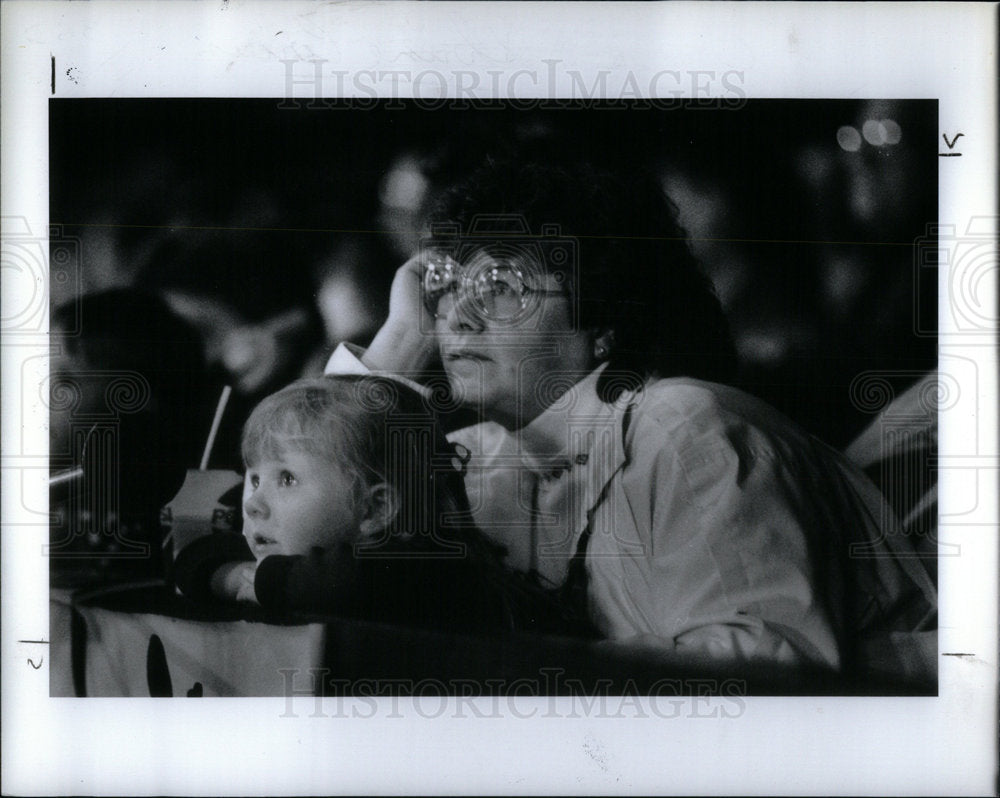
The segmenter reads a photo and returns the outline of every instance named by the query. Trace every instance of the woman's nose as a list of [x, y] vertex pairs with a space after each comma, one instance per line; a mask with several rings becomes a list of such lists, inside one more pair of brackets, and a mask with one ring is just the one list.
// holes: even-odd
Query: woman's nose
[[471, 298], [463, 292], [459, 292], [447, 315], [447, 324], [449, 329], [456, 332], [477, 331], [484, 329], [484, 323]]
[[245, 516], [253, 518], [263, 519], [268, 517], [269, 513], [267, 504], [258, 489], [243, 500], [243, 511]]

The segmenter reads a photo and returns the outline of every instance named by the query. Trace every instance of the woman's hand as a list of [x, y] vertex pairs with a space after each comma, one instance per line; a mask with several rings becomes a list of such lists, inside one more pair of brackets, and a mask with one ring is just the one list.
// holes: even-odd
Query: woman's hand
[[434, 334], [434, 320], [423, 305], [422, 290], [425, 257], [419, 252], [397, 270], [391, 289], [388, 318], [378, 332], [362, 358], [363, 363], [373, 371], [381, 371], [406, 376], [406, 372], [421, 372], [432, 362], [437, 352], [437, 343]]
[[211, 590], [215, 596], [224, 600], [246, 602], [259, 605], [254, 588], [254, 583], [257, 567], [257, 561], [242, 561], [233, 563], [227, 563], [216, 570], [211, 579]]

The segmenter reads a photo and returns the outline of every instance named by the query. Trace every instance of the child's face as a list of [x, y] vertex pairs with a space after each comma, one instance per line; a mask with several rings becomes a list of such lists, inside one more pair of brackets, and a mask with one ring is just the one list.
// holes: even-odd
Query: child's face
[[306, 555], [314, 546], [326, 550], [355, 537], [358, 532], [359, 520], [350, 480], [338, 467], [324, 459], [305, 452], [285, 450], [273, 458], [264, 458], [246, 469], [243, 498], [244, 534], [258, 562], [269, 555]]

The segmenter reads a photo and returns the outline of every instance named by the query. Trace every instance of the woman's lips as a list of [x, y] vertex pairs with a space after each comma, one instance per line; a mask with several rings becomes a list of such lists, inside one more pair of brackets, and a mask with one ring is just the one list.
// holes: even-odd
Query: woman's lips
[[479, 352], [471, 350], [452, 350], [445, 353], [444, 358], [445, 361], [452, 361], [464, 359], [468, 360], [487, 361], [491, 359], [487, 356]]

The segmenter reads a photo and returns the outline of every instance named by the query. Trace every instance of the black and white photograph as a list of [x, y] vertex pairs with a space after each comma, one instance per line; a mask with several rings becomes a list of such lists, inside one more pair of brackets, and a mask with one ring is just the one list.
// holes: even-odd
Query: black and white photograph
[[[182, 36], [161, 4], [94, 5], [117, 23], [89, 21], [95, 29], [148, 31], [147, 60], [185, 41], [211, 76], [203, 87], [176, 51], [172, 89], [129, 75], [86, 82], [102, 59], [52, 51], [32, 77], [37, 159], [4, 170], [5, 390], [25, 414], [15, 444], [5, 415], [5, 530], [22, 540], [4, 553], [6, 651], [54, 716], [78, 706], [102, 740], [138, 723], [174, 739], [183, 723], [198, 728], [181, 746], [200, 764], [188, 774], [138, 778], [138, 793], [193, 794], [207, 788], [309, 795], [352, 790], [741, 791], [731, 761], [707, 782], [695, 775], [718, 757], [763, 755], [766, 728], [788, 743], [765, 771], [807, 744], [809, 723], [856, 758], [879, 723], [926, 742], [889, 744], [890, 769], [837, 782], [821, 774], [821, 745], [786, 785], [754, 775], [746, 791], [924, 790], [897, 761], [921, 762], [948, 726], [919, 716], [957, 717], [977, 689], [995, 714], [996, 638], [995, 431], [996, 207], [962, 204], [953, 169], [995, 177], [995, 133], [964, 123], [945, 96], [897, 81], [760, 86], [739, 62], [655, 62], [642, 47], [607, 68], [534, 37], [518, 51], [506, 4], [303, 4], [291, 43], [272, 4], [201, 4], [201, 26]], [[488, 781], [505, 765], [442, 764], [463, 735], [480, 755], [518, 739], [524, 779]], [[210, 729], [248, 728], [257, 760], [225, 787]], [[43, 782], [69, 792], [128, 791], [130, 771], [102, 754], [111, 771]], [[658, 733], [700, 752], [675, 785], [653, 766]], [[427, 759], [364, 775], [376, 745], [397, 744], [421, 735]], [[26, 553], [40, 610], [17, 616], [7, 570]], [[995, 786], [987, 725], [966, 755], [981, 765], [955, 795]], [[350, 776], [337, 780], [328, 763], [306, 775], [268, 775], [331, 746]], [[374, 62], [339, 27], [325, 50], [310, 20], [345, 23], [352, 13]], [[659, 18], [655, 4], [627, 4], [613, 46], [633, 24]], [[592, 33], [612, 4], [571, 4]], [[250, 42], [241, 49], [211, 26], [229, 14]], [[460, 8], [462, 39], [432, 6]], [[270, 77], [247, 92], [243, 63]], [[586, 772], [539, 777], [546, 761]], [[150, 755], [134, 735], [125, 763]], [[26, 24], [23, 4], [7, 4], [5, 18]], [[755, 4], [759, 31], [778, 4]], [[557, 4], [527, 4], [551, 20]], [[157, 769], [177, 759], [155, 746]], [[973, 594], [986, 569], [991, 595]]]
[[[277, 100], [51, 100], [50, 104], [50, 220], [54, 263], [50, 336], [63, 349], [50, 377], [51, 578], [54, 594], [86, 629], [49, 673], [69, 695], [282, 695], [324, 666], [332, 679], [386, 677], [383, 690], [427, 689], [426, 678], [449, 696], [471, 681], [489, 691], [536, 681], [539, 692], [729, 689], [736, 692], [936, 694], [936, 333], [936, 105], [925, 101], [721, 101], [716, 108], [619, 102], [428, 109], [401, 100], [363, 108], [293, 108]], [[338, 618], [319, 661], [280, 657], [290, 633], [312, 639], [326, 616]], [[262, 655], [249, 665], [239, 656], [250, 632]], [[203, 636], [205, 622], [220, 623], [220, 643]], [[270, 624], [288, 624], [274, 646]]]

